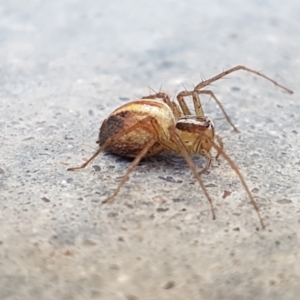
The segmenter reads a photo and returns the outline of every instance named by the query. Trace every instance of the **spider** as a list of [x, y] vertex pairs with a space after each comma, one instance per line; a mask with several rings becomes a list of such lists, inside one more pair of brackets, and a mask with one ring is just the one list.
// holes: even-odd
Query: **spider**
[[[291, 94], [293, 93], [291, 90], [281, 85], [275, 81], [261, 73], [243, 66], [236, 66], [221, 73], [207, 80], [201, 82], [191, 91], [182, 91], [177, 96], [178, 103], [171, 101], [168, 95], [161, 92], [132, 101], [125, 104], [113, 111], [103, 122], [100, 128], [99, 138], [97, 142], [100, 147], [87, 161], [80, 166], [67, 169], [72, 171], [84, 168], [97, 156], [104, 150], [122, 156], [134, 158], [118, 186], [112, 195], [105, 199], [102, 203], [107, 203], [117, 196], [121, 188], [128, 179], [130, 174], [144, 157], [153, 156], [167, 150], [182, 154], [201, 187], [205, 195], [209, 202], [212, 214], [212, 219], [216, 219], [212, 200], [204, 184], [200, 175], [207, 171], [210, 166], [212, 158], [211, 150], [215, 149], [217, 153], [216, 157], [222, 155], [238, 176], [257, 214], [261, 227], [265, 229], [265, 225], [260, 213], [257, 205], [238, 167], [223, 149], [223, 144], [221, 138], [216, 135], [213, 121], [204, 114], [199, 95], [204, 94], [210, 95], [216, 102], [222, 111], [226, 119], [231, 125], [235, 131], [237, 131], [222, 105], [211, 90], [202, 90], [212, 83], [231, 73], [241, 70], [247, 71], [256, 75], [262, 77]], [[205, 156], [207, 160], [203, 169], [199, 173], [189, 154], [200, 154]], [[185, 101], [185, 97], [192, 97], [195, 111], [195, 115], [192, 114]]]

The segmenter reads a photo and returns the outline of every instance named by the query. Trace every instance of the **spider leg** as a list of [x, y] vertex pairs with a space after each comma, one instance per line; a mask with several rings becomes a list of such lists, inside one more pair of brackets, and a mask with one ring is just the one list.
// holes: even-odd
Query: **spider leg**
[[239, 132], [237, 128], [235, 127], [220, 101], [217, 98], [212, 91], [208, 90], [199, 90], [195, 89], [194, 91], [184, 91], [179, 93], [178, 96], [183, 98], [180, 100], [185, 103], [183, 97], [192, 96], [195, 110], [197, 116], [202, 117], [204, 116], [204, 111], [203, 113], [202, 105], [200, 99], [199, 94], [207, 94], [211, 96], [213, 98], [220, 108], [229, 124], [233, 127], [234, 131]]
[[200, 101], [199, 93], [198, 93], [195, 91], [193, 91], [192, 94], [193, 102], [196, 113], [196, 115], [200, 117], [204, 117], [205, 116], [204, 113], [202, 106], [201, 99]]
[[[219, 146], [223, 152], [224, 146], [224, 144], [221, 137], [217, 135], [215, 137], [217, 142], [219, 145]], [[218, 158], [221, 153], [219, 152], [218, 152], [215, 158], [218, 159]]]
[[206, 164], [201, 171], [198, 172], [199, 175], [201, 175], [207, 172], [211, 164], [212, 159], [212, 155], [207, 151], [203, 149], [201, 149], [198, 153], [206, 157]]
[[192, 115], [184, 99], [186, 97], [192, 96], [193, 100], [194, 107], [196, 115], [196, 116], [200, 117], [204, 117], [205, 116], [199, 96], [199, 92], [197, 91], [183, 91], [179, 93], [178, 92], [177, 98], [181, 108], [182, 108], [184, 115]]
[[192, 94], [192, 92], [187, 91], [183, 91], [179, 93], [178, 92], [177, 99], [177, 100], [180, 106], [184, 116], [192, 115], [192, 114], [189, 109], [184, 99], [184, 97], [191, 96]]
[[[212, 158], [212, 156], [210, 152], [204, 149], [203, 144], [204, 141], [207, 140], [206, 136], [203, 137], [201, 134], [194, 142], [192, 146], [193, 152], [194, 153], [196, 153], [206, 157], [206, 164], [201, 171], [198, 171], [198, 174], [201, 175], [207, 172], [211, 164]], [[210, 142], [210, 139], [209, 140]], [[207, 144], [207, 141], [206, 142]]]
[[128, 179], [130, 174], [139, 163], [141, 160], [147, 153], [156, 142], [155, 138], [154, 140], [150, 140], [142, 150], [135, 158], [130, 165], [118, 186], [115, 190], [113, 194], [104, 200], [101, 204], [104, 204], [109, 202], [114, 198], [116, 197], [122, 187]]
[[[220, 144], [220, 147], [214, 140], [210, 140], [212, 147], [214, 147], [220, 156], [221, 155], [222, 155], [239, 178], [241, 183], [243, 186], [250, 199], [250, 201], [256, 212], [260, 223], [263, 230], [265, 227], [265, 225], [260, 213], [257, 203], [256, 203], [252, 194], [244, 178], [236, 164], [234, 162], [226, 153], [223, 149], [223, 143]], [[206, 137], [209, 138], [209, 136]], [[220, 142], [219, 139], [218, 142]]]
[[180, 108], [176, 102], [172, 101], [173, 108], [172, 109], [173, 112], [175, 116], [176, 120], [177, 120], [183, 116], [183, 114]]
[[[213, 92], [209, 90], [195, 90], [194, 93], [197, 94], [207, 94], [211, 96], [215, 101], [223, 113], [228, 123], [233, 127], [234, 131], [238, 133], [239, 131], [234, 125], [230, 118], [226, 112], [223, 106], [219, 100], [217, 98]], [[200, 103], [200, 98], [199, 101]]]
[[212, 215], [213, 220], [217, 219], [216, 218], [214, 208], [212, 202], [212, 200], [200, 176], [197, 171], [197, 169], [190, 156], [186, 148], [177, 133], [175, 127], [169, 127], [169, 131], [171, 135], [172, 139], [177, 148], [184, 157], [188, 165], [192, 171], [195, 177], [199, 183], [204, 193], [210, 204]]
[[216, 81], [226, 76], [231, 73], [241, 70], [252, 73], [265, 79], [277, 86], [281, 88], [287, 92], [291, 94], [293, 94], [293, 91], [283, 86], [274, 80], [259, 72], [252, 69], [248, 68], [244, 66], [238, 65], [223, 72], [209, 79], [205, 80], [201, 82], [196, 86], [194, 90], [197, 90], [202, 89], [207, 86]]

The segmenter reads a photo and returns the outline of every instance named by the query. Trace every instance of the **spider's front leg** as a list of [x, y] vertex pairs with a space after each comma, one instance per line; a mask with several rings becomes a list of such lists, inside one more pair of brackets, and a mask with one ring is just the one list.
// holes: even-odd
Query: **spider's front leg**
[[217, 75], [209, 79], [203, 81], [198, 84], [195, 88], [195, 90], [199, 90], [204, 88], [204, 87], [208, 86], [212, 83], [226, 76], [231, 73], [242, 70], [253, 74], [263, 78], [274, 84], [274, 85], [279, 87], [281, 88], [290, 94], [293, 94], [293, 91], [285, 87], [269, 77], [259, 72], [244, 66], [240, 65], [234, 67], [224, 71]]
[[210, 90], [196, 90], [195, 88], [194, 93], [194, 95], [197, 95], [198, 100], [200, 104], [201, 104], [199, 96], [201, 94], [206, 94], [212, 97], [219, 107], [223, 113], [228, 123], [231, 125], [235, 132], [239, 133], [239, 131], [235, 126], [231, 120], [229, 116], [226, 112], [223, 106], [219, 100], [217, 98], [214, 93]]
[[196, 91], [182, 91], [177, 95], [177, 99], [180, 106], [184, 115], [186, 116], [191, 115], [193, 115], [187, 105], [184, 99], [185, 97], [189, 97], [192, 96], [193, 100], [194, 107], [196, 114], [196, 116], [200, 117], [204, 117], [205, 116], [199, 96]]
[[194, 107], [196, 114], [196, 116], [200, 117], [204, 117], [205, 116], [199, 95], [202, 94], [207, 94], [211, 96], [213, 98], [220, 108], [229, 124], [233, 127], [234, 131], [239, 132], [235, 126], [226, 112], [223, 106], [211, 90], [200, 90], [196, 88], [192, 91], [183, 91], [178, 94], [177, 97], [179, 104], [185, 116], [186, 115], [192, 115], [184, 99], [186, 97], [192, 96], [193, 100]]

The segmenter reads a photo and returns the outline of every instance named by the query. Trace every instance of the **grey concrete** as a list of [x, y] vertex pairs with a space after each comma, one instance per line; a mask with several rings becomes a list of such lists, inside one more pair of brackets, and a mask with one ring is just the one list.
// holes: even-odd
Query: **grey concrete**
[[[299, 138], [300, 1], [246, 1], [95, 1], [57, 0], [2, 1], [0, 7], [0, 226], [0, 299], [270, 299], [300, 299], [299, 209], [300, 181]], [[203, 178], [215, 203], [217, 219], [213, 222], [206, 198], [181, 157], [167, 153], [143, 161], [135, 170], [117, 198], [112, 204], [100, 207], [100, 202], [113, 192], [131, 161], [108, 154], [101, 155], [86, 169], [75, 173], [67, 172], [65, 168], [80, 164], [97, 149], [96, 140], [101, 122], [112, 110], [129, 100], [148, 94], [148, 85], [157, 90], [162, 89], [174, 95], [185, 87], [191, 88], [201, 80], [201, 76], [207, 78], [239, 63], [259, 70], [295, 91], [291, 96], [264, 80], [243, 72], [234, 74], [211, 86], [242, 133], [234, 134], [211, 99], [203, 98], [204, 111], [215, 120], [219, 135], [223, 138], [227, 152], [239, 167], [255, 197], [267, 226], [262, 232], [257, 217], [237, 177], [224, 159], [214, 161], [211, 170]], [[199, 169], [205, 160], [201, 157], [194, 157]], [[224, 191], [232, 194], [223, 199]]]

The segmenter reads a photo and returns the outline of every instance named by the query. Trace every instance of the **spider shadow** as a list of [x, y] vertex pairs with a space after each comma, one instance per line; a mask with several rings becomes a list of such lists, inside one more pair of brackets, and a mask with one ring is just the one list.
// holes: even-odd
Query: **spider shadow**
[[[151, 173], [155, 172], [159, 178], [167, 181], [174, 182], [175, 179], [171, 176], [174, 176], [178, 178], [186, 176], [190, 169], [182, 155], [168, 151], [165, 151], [160, 154], [153, 156], [148, 157], [144, 157], [135, 168], [133, 171], [134, 173], [137, 169], [141, 173]], [[134, 159], [135, 158], [125, 157], [119, 156], [105, 151], [104, 156], [109, 158], [113, 160], [117, 164], [121, 164], [122, 167], [124, 167], [124, 174]], [[190, 156], [196, 166], [198, 171], [201, 171], [204, 166], [206, 162], [205, 157], [200, 155], [195, 154]], [[210, 171], [209, 170], [202, 175], [209, 175]]]

